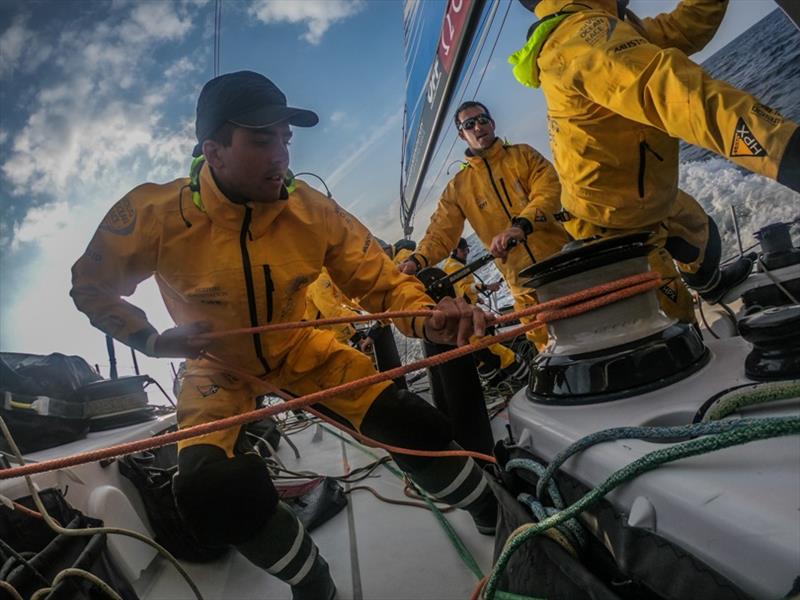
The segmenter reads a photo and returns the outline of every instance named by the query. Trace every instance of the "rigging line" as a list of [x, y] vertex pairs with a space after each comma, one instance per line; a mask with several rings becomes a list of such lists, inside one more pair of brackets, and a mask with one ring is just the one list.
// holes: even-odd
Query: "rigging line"
[[509, 0], [507, 8], [497, 36], [496, 37], [491, 51], [488, 59], [485, 65], [478, 84], [473, 95], [473, 100], [474, 100], [481, 86], [489, 64], [494, 53], [495, 52], [500, 35], [503, 29], [509, 13], [511, 5], [514, 0]]
[[214, 54], [213, 61], [214, 77], [219, 76], [220, 66], [221, 42], [221, 29], [222, 7], [222, 0], [215, 0], [215, 12], [214, 35]]
[[[461, 93], [458, 104], [462, 102], [473, 76], [483, 50], [486, 40], [494, 22], [499, 4], [499, 0], [493, 4], [491, 11], [478, 44], [478, 49], [470, 66], [469, 72], [465, 78], [461, 88]], [[417, 203], [416, 209], [425, 204], [429, 198], [441, 173], [441, 167], [422, 201]], [[412, 224], [414, 219], [414, 212], [409, 209], [411, 208], [405, 205], [404, 212], [400, 215], [404, 218], [408, 216], [409, 224]], [[435, 151], [431, 161], [432, 165], [435, 161], [444, 144], [439, 144]], [[449, 157], [458, 138], [457, 134], [450, 147], [444, 160]], [[448, 121], [448, 125], [445, 136], [449, 133], [452, 122]], [[498, 33], [498, 37], [502, 30], [502, 26]], [[514, 0], [509, 0], [509, 8], [511, 1]]]
[[[465, 78], [461, 88], [461, 93], [459, 98], [458, 105], [463, 101], [466, 91], [469, 86], [482, 53], [489, 33], [494, 23], [499, 2], [493, 3], [491, 13], [487, 19], [487, 23], [484, 29], [478, 44], [478, 49], [470, 66], [469, 72]], [[444, 144], [440, 144], [434, 153], [431, 162], [435, 161]], [[452, 122], [448, 121], [447, 133], [454, 126]], [[502, 28], [502, 26], [498, 33], [498, 37]], [[491, 53], [488, 59], [491, 60]], [[452, 145], [448, 155], [452, 150]], [[509, 0], [509, 7], [511, 1]]]
[[[430, 149], [434, 150], [430, 160], [425, 159], [425, 170], [420, 170], [415, 183], [415, 190], [410, 209], [406, 211], [406, 213], [402, 215], [403, 219], [402, 227], [407, 228], [413, 222], [414, 214], [418, 204], [417, 200], [421, 191], [423, 183], [425, 179], [422, 173], [427, 172], [429, 166], [436, 157], [441, 149], [441, 145], [440, 145], [433, 149], [428, 144], [423, 154], [427, 154]], [[490, 21], [484, 28], [484, 33], [482, 34], [481, 49], [476, 55], [474, 61], [477, 62], [485, 40], [489, 30], [493, 24], [494, 17], [496, 13], [496, 9], [499, 3], [499, 0], [492, 5], [491, 23]], [[435, 123], [438, 121], [444, 108], [444, 104], [440, 104], [436, 111]], [[450, 97], [454, 96], [456, 91], [463, 85], [465, 87], [468, 85], [468, 81], [458, 86], [455, 85], [459, 82], [456, 81], [453, 88], [453, 93]], [[441, 123], [437, 128], [439, 131], [437, 137], [441, 132]], [[450, 83], [449, 79], [446, 85], [449, 89]], [[414, 111], [411, 115], [416, 115], [416, 105]], [[428, 143], [430, 140], [434, 136], [429, 136]], [[422, 96], [420, 96], [417, 101], [418, 104]]]
[[[473, 94], [472, 99], [476, 98], [489, 64], [490, 64], [498, 42], [508, 16], [513, 0], [509, 0], [505, 14], [500, 26], [492, 48], [485, 64], [478, 84]], [[459, 139], [457, 134], [453, 140], [447, 153], [427, 193], [421, 202], [418, 203], [417, 208], [423, 206], [431, 196], [437, 182], [443, 171], [449, 157], [458, 139]], [[464, 84], [464, 89], [460, 98], [459, 105], [466, 94], [473, 72], [471, 72], [468, 79]], [[500, 2], [496, 2], [493, 8], [492, 21], [494, 20], [497, 6], [498, 8]], [[493, 23], [489, 23], [487, 27], [487, 33]], [[479, 55], [473, 65], [477, 65]], [[434, 154], [434, 160], [437, 153]], [[482, 47], [479, 52], [482, 52]]]

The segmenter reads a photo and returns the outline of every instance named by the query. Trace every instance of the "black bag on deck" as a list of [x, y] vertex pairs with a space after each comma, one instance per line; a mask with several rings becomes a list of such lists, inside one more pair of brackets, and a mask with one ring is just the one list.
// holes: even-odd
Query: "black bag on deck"
[[177, 469], [177, 448], [172, 444], [147, 451], [122, 457], [118, 462], [120, 473], [131, 481], [140, 493], [155, 540], [179, 559], [196, 562], [206, 562], [216, 559], [227, 551], [227, 547], [214, 547], [201, 544], [183, 523], [177, 510], [172, 490], [172, 479]]
[[[138, 597], [128, 581], [120, 574], [106, 551], [106, 534], [98, 534], [87, 536], [67, 536], [54, 533], [42, 520], [0, 505], [0, 539], [28, 561], [38, 575], [18, 559], [0, 543], [0, 579], [9, 583], [25, 598], [29, 598], [39, 589], [49, 587], [57, 574], [65, 568], [79, 568], [93, 573], [115, 590], [125, 600], [138, 600]], [[102, 522], [85, 516], [68, 505], [60, 491], [51, 489], [39, 493], [49, 514], [63, 526], [70, 529], [102, 526]], [[92, 582], [80, 577], [66, 577], [45, 596], [45, 600], [94, 600], [106, 597]], [[37, 510], [31, 497], [27, 497], [16, 501], [22, 505]], [[39, 575], [43, 576], [45, 581], [40, 580]]]
[[[144, 387], [152, 380], [147, 376], [132, 376], [109, 380], [102, 379], [82, 358], [55, 353], [45, 356], [17, 353], [0, 353], [0, 413], [8, 424], [22, 452], [29, 453], [84, 438], [88, 432], [108, 429], [145, 421], [153, 418]], [[9, 450], [4, 440], [0, 439], [0, 449]]]
[[326, 522], [347, 506], [347, 498], [341, 485], [334, 479], [323, 477], [307, 484], [288, 488], [277, 486], [279, 497], [288, 504], [305, 528], [309, 532]]

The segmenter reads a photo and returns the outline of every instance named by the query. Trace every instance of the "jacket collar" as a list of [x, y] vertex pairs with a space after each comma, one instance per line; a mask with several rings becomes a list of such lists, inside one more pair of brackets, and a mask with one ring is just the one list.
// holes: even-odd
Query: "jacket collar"
[[267, 203], [249, 203], [245, 205], [238, 204], [229, 200], [218, 187], [207, 162], [202, 168], [200, 175], [201, 196], [205, 211], [209, 218], [215, 225], [236, 231], [241, 231], [247, 207], [251, 208], [251, 215], [249, 231], [253, 239], [260, 237], [264, 234], [272, 223], [287, 206], [289, 200], [283, 200]]
[[479, 156], [473, 154], [469, 148], [465, 152], [465, 159], [468, 166], [475, 166], [483, 164], [484, 158], [488, 162], [493, 162], [499, 159], [500, 156], [505, 154], [505, 142], [499, 137], [497, 137], [491, 146]]
[[616, 0], [540, 0], [535, 9], [535, 13], [538, 18], [542, 19], [548, 16], [562, 11], [575, 12], [583, 10], [602, 10], [616, 16], [618, 11]]

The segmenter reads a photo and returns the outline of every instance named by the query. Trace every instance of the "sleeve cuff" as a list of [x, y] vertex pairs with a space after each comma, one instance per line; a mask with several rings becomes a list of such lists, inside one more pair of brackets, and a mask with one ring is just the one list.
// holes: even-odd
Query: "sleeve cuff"
[[530, 235], [533, 231], [533, 227], [531, 222], [527, 218], [518, 216], [512, 219], [512, 226], [516, 226], [523, 230], [526, 236]]
[[156, 357], [155, 352], [155, 344], [159, 334], [153, 331], [147, 339], [143, 351], [147, 356], [152, 357]]
[[[429, 264], [427, 258], [423, 255], [416, 253], [409, 255], [408, 259], [415, 263], [419, 269], [426, 268]], [[424, 260], [424, 265], [423, 263]]]

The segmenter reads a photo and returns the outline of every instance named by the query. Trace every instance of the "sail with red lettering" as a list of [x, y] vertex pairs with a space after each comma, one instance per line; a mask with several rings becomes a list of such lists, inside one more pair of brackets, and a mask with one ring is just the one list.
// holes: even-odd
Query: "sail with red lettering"
[[403, 145], [402, 196], [402, 219], [406, 233], [410, 235], [410, 224], [427, 170], [443, 124], [448, 117], [454, 94], [463, 77], [465, 67], [475, 57], [472, 42], [486, 24], [487, 4], [484, 0], [406, 0], [404, 8], [404, 57], [406, 68], [406, 98]]

